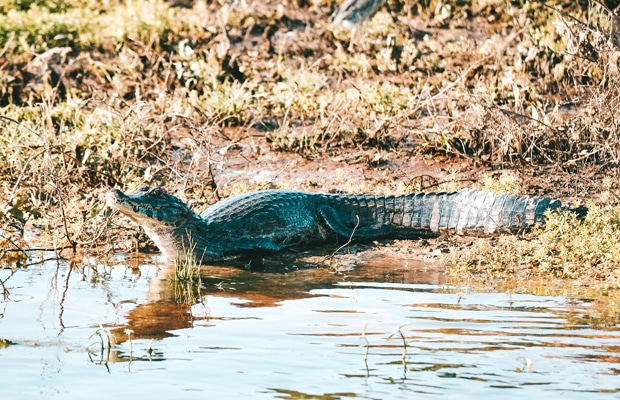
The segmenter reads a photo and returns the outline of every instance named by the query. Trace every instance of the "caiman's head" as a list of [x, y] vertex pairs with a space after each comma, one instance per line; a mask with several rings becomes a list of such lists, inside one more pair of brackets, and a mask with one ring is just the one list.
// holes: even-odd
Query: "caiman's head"
[[186, 204], [176, 197], [167, 193], [159, 187], [151, 188], [143, 186], [134, 194], [127, 195], [117, 189], [110, 190], [106, 195], [106, 202], [109, 207], [122, 213], [142, 227], [148, 235], [169, 259], [176, 259], [184, 246], [189, 243], [188, 234], [191, 230], [193, 225], [199, 218]]
[[186, 204], [176, 197], [167, 193], [161, 187], [150, 188], [144, 185], [134, 194], [127, 195], [117, 189], [113, 189], [108, 192], [106, 196], [106, 202], [109, 207], [124, 214], [137, 223], [142, 226], [167, 226], [171, 229], [177, 228], [192, 220], [196, 215]]

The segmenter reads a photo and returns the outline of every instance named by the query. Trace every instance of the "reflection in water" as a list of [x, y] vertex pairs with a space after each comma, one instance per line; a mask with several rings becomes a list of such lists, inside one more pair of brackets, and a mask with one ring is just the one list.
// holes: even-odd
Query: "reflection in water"
[[[351, 282], [367, 282], [440, 285], [444, 283], [444, 274], [442, 268], [418, 261], [378, 258], [360, 262], [360, 268], [336, 271], [326, 267], [309, 267], [296, 269], [291, 267], [289, 272], [276, 272], [284, 269], [281, 263], [264, 266], [257, 272], [238, 267], [206, 266], [201, 269], [200, 285], [181, 287], [170, 280], [175, 268], [171, 265], [162, 265], [156, 279], [150, 282], [145, 303], [139, 305], [127, 314], [128, 323], [124, 326], [112, 329], [111, 333], [117, 343], [124, 341], [129, 338], [124, 330], [131, 329], [133, 338], [161, 338], [173, 335], [169, 332], [191, 327], [196, 320], [217, 319], [209, 313], [204, 300], [212, 297], [231, 298], [231, 304], [240, 307], [276, 307], [284, 301], [300, 299], [318, 296], [311, 291], [318, 289], [325, 289]], [[200, 317], [190, 312], [194, 304], [201, 304], [204, 312]]]
[[[354, 263], [354, 268], [336, 273], [328, 268], [295, 268], [277, 260], [250, 271], [243, 268], [205, 267], [199, 288], [174, 286], [167, 277], [172, 271], [150, 259], [119, 259], [110, 263], [49, 263], [11, 270], [0, 270], [0, 277], [7, 292], [0, 317], [0, 371], [3, 398], [49, 397], [62, 392], [63, 399], [127, 397], [127, 388], [136, 388], [142, 396], [181, 398], [194, 391], [211, 397], [316, 398], [432, 398], [447, 397], [474, 398], [514, 398], [551, 396], [602, 398], [617, 396], [620, 370], [620, 335], [617, 306], [604, 307], [586, 299], [488, 292], [474, 293], [444, 284], [442, 269], [412, 260], [379, 258], [354, 259], [339, 258], [339, 264]], [[94, 331], [108, 331], [118, 340], [108, 347], [106, 334], [92, 336]]]

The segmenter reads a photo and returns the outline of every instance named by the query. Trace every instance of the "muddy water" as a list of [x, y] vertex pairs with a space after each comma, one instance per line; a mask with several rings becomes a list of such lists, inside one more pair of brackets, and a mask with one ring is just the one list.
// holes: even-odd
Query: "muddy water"
[[205, 268], [200, 289], [170, 284], [168, 267], [155, 258], [126, 259], [121, 255], [105, 264], [89, 258], [74, 264], [51, 260], [15, 270], [0, 269], [5, 294], [0, 309], [0, 399], [34, 398], [95, 399], [136, 395], [150, 399], [217, 398], [366, 398], [370, 399], [451, 398], [618, 398], [620, 394], [620, 332], [617, 315], [602, 319], [596, 306], [584, 299], [500, 293], [480, 293], [445, 285], [441, 269], [424, 263], [400, 259], [355, 259], [356, 267], [346, 272], [335, 273], [321, 267], [277, 272], [267, 268], [257, 272], [236, 268]]

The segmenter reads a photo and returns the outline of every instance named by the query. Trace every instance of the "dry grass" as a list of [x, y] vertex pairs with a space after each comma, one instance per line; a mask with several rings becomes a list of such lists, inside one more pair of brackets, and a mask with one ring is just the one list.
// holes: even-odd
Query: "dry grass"
[[[620, 75], [615, 15], [602, 7], [584, 2], [556, 1], [551, 8], [535, 1], [508, 2], [495, 0], [406, 2], [392, 0], [363, 29], [349, 53], [349, 33], [330, 29], [326, 23], [335, 1], [253, 2], [195, 1], [192, 8], [173, 7], [161, 0], [58, 1], [0, 0], [0, 114], [9, 119], [0, 120], [0, 227], [6, 253], [32, 244], [20, 242], [24, 229], [41, 237], [36, 246], [55, 248], [98, 247], [103, 243], [135, 243], [136, 232], [113, 228], [103, 210], [102, 194], [111, 186], [131, 188], [144, 181], [164, 185], [199, 208], [233, 192], [274, 185], [270, 181], [247, 184], [223, 174], [229, 152], [241, 143], [250, 148], [248, 157], [261, 160], [261, 143], [275, 153], [292, 152], [314, 159], [332, 159], [352, 152], [363, 168], [394, 165], [414, 157], [448, 157], [469, 159], [483, 171], [500, 166], [528, 171], [531, 176], [555, 170], [577, 175], [595, 169], [598, 175], [616, 179], [620, 148], [620, 135], [617, 122]], [[552, 246], [537, 256], [520, 242], [504, 252], [524, 257], [518, 263], [536, 265], [536, 271], [555, 274], [561, 263], [601, 266], [601, 275], [618, 268], [610, 250], [589, 244], [593, 258], [569, 260], [562, 252], [577, 253], [575, 244], [562, 250]], [[585, 236], [612, 221], [604, 218], [617, 214], [614, 202], [594, 209], [591, 220], [573, 231]], [[351, 189], [368, 187], [378, 192], [394, 189], [390, 182], [347, 182]], [[545, 246], [554, 243], [551, 237], [566, 227], [552, 219], [547, 231], [537, 232]], [[460, 265], [489, 265], [466, 257]], [[319, 189], [330, 189], [317, 179], [312, 183]], [[309, 186], [291, 181], [284, 186]]]

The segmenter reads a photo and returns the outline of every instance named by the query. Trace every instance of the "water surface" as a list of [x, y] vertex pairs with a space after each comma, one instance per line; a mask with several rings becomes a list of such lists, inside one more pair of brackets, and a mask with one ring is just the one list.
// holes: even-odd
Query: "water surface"
[[[170, 267], [154, 258], [137, 259], [120, 256], [106, 265], [91, 258], [77, 263], [49, 261], [22, 268], [0, 270], [5, 293], [0, 310], [0, 395], [4, 399], [30, 398], [97, 399], [140, 394], [141, 398], [278, 398], [330, 399], [347, 398], [389, 399], [480, 398], [620, 398], [620, 335], [617, 310], [604, 314], [590, 300], [573, 298], [473, 291], [445, 284], [441, 268], [411, 260], [368, 259], [343, 274], [325, 268], [291, 269], [287, 272], [249, 271], [239, 268], [208, 267], [203, 272], [199, 294], [169, 283]], [[115, 342], [107, 345], [108, 335]]]

